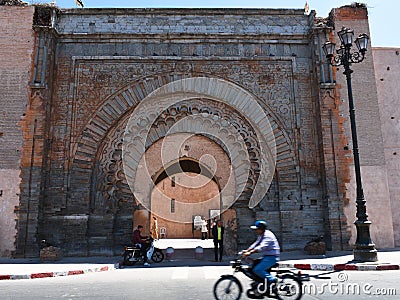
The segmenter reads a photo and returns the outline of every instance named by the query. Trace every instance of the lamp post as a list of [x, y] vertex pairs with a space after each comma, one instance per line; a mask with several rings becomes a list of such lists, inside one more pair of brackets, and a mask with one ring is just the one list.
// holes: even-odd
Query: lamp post
[[354, 72], [350, 68], [352, 64], [363, 62], [369, 38], [367, 34], [361, 34], [354, 42], [356, 44], [358, 51], [351, 52], [354, 35], [354, 31], [344, 27], [338, 33], [341, 43], [340, 47], [336, 50], [337, 54], [334, 56], [335, 44], [328, 41], [322, 47], [328, 61], [333, 66], [343, 66], [347, 82], [350, 117], [350, 121], [353, 147], [353, 151], [356, 181], [356, 215], [357, 219], [354, 223], [356, 227], [357, 233], [355, 248], [353, 252], [355, 261], [377, 261], [377, 251], [374, 244], [371, 239], [370, 234], [370, 227], [371, 223], [366, 212], [366, 204], [362, 184], [359, 155], [355, 116], [355, 112], [352, 92], [351, 75]]

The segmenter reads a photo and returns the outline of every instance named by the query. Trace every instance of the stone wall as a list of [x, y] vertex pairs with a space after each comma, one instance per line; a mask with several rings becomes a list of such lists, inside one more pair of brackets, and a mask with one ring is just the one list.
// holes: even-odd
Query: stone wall
[[2, 79], [0, 83], [1, 96], [0, 101], [0, 213], [0, 256], [10, 256], [15, 249], [16, 229], [16, 221], [17, 217], [14, 211], [19, 202], [20, 197], [21, 167], [21, 162], [24, 140], [23, 124], [26, 116], [28, 101], [28, 89], [31, 71], [31, 65], [34, 42], [34, 37], [32, 27], [34, 7], [0, 6], [0, 22], [1, 26], [0, 45], [1, 52], [0, 59], [0, 75]]
[[[297, 38], [303, 36], [309, 29], [308, 17], [304, 16], [304, 11], [299, 9], [198, 9], [106, 9], [64, 10], [56, 26], [57, 31], [61, 34], [75, 35], [100, 34], [132, 34], [145, 35], [149, 37], [156, 37], [167, 34], [181, 34], [193, 37], [197, 35], [232, 35], [236, 37], [246, 35], [266, 35], [271, 38], [293, 37]], [[158, 55], [167, 55], [171, 53], [158, 53]]]
[[[246, 180], [246, 188], [230, 211], [229, 233], [241, 248], [253, 239], [248, 226], [257, 218], [266, 218], [280, 240], [284, 250], [302, 249], [306, 242], [324, 234], [329, 247], [336, 250], [348, 248], [350, 235], [354, 241], [354, 189], [346, 83], [340, 69], [327, 69], [319, 60], [319, 44], [328, 30], [315, 34], [314, 12], [306, 16], [303, 10], [262, 9], [94, 9], [53, 11], [47, 7], [43, 12], [44, 24], [36, 24], [33, 35], [32, 23], [18, 23], [25, 33], [18, 45], [24, 47], [16, 62], [4, 58], [0, 70], [13, 80], [0, 88], [13, 95], [6, 104], [3, 115], [15, 114], [9, 119], [1, 119], [0, 141], [6, 141], [7, 148], [1, 148], [0, 175], [8, 174], [0, 201], [7, 195], [6, 207], [7, 219], [1, 219], [0, 228], [12, 240], [15, 233], [13, 207], [18, 205], [18, 237], [16, 241], [16, 255], [38, 256], [38, 240], [43, 239], [63, 249], [65, 255], [107, 255], [119, 252], [120, 244], [129, 241], [135, 219], [146, 220], [148, 215], [132, 195], [122, 169], [122, 138], [130, 115], [147, 96], [174, 82], [200, 77], [212, 90], [205, 94], [171, 93], [169, 97], [182, 97], [182, 101], [160, 112], [146, 142], [147, 149], [165, 136], [173, 124], [196, 112], [227, 120], [245, 142], [245, 150], [251, 158], [251, 168]], [[396, 181], [390, 181], [388, 186], [384, 150], [392, 151], [379, 126], [369, 126], [381, 123], [374, 73], [372, 57], [368, 51], [366, 61], [354, 67], [353, 82], [363, 178], [368, 210], [372, 223], [372, 236], [378, 247], [394, 246], [391, 219], [398, 216], [390, 211], [389, 192], [396, 194]], [[274, 179], [268, 193], [260, 197], [261, 203], [250, 210], [248, 202], [258, 178], [261, 158], [259, 119], [248, 117], [247, 103], [257, 103], [260, 109], [252, 114], [259, 117], [261, 112], [267, 116], [275, 136], [277, 157]], [[369, 33], [366, 8], [361, 7], [344, 7], [333, 10], [331, 17], [336, 31], [344, 24], [359, 33]], [[9, 24], [10, 13], [32, 15], [33, 8], [0, 8], [1, 22]], [[230, 89], [224, 90], [216, 81], [229, 82]], [[229, 157], [226, 145], [213, 139]], [[158, 107], [164, 98], [155, 98], [153, 107]], [[4, 252], [7, 256], [13, 248], [6, 244]], [[324, 69], [329, 80], [320, 82]], [[233, 91], [242, 90], [241, 102]], [[32, 83], [28, 94], [30, 71], [32, 69]], [[16, 196], [20, 178], [21, 197]], [[8, 36], [1, 43], [10, 44]]]
[[[372, 51], [374, 61], [375, 75], [379, 104], [380, 118], [383, 136], [384, 150], [387, 172], [390, 197], [390, 208], [393, 222], [394, 246], [399, 248], [400, 244], [400, 172], [400, 111], [400, 91], [398, 83], [400, 78], [400, 48], [373, 48]], [[388, 207], [383, 208], [388, 210]]]
[[[371, 222], [371, 237], [378, 248], [394, 247], [392, 218], [384, 149], [377, 90], [376, 86], [374, 66], [372, 51], [368, 50], [364, 61], [358, 64], [354, 64], [350, 67], [355, 71], [352, 75], [352, 88], [354, 100], [360, 157], [361, 171], [368, 215]], [[341, 44], [336, 33], [344, 26], [353, 29], [356, 37], [363, 32], [370, 36], [367, 7], [352, 5], [331, 10], [331, 15], [335, 29], [333, 36], [337, 45]], [[352, 149], [347, 89], [346, 78], [342, 73], [344, 68], [340, 67], [335, 71], [336, 75], [336, 86], [341, 102], [339, 106], [339, 113], [345, 117], [343, 126], [348, 142], [348, 148]], [[350, 244], [355, 242], [356, 232], [352, 222], [356, 220], [355, 213], [355, 175], [354, 168], [350, 168], [351, 179], [347, 187], [347, 192], [345, 196], [350, 201], [345, 206], [345, 213], [352, 233]]]
[[[52, 100], [52, 117], [50, 121], [50, 145], [47, 161], [49, 168], [43, 200], [43, 223], [38, 233], [55, 245], [66, 245], [68, 255], [90, 252], [93, 247], [103, 248], [115, 238], [116, 233], [124, 235], [122, 228], [115, 227], [119, 220], [128, 220], [136, 204], [127, 199], [123, 208], [116, 206], [101, 210], [91, 205], [101, 183], [92, 177], [102, 153], [113, 153], [110, 147], [117, 147], [117, 132], [123, 128], [123, 119], [147, 95], [163, 85], [175, 80], [199, 76], [224, 79], [243, 88], [255, 97], [272, 122], [277, 142], [277, 171], [279, 179], [273, 194], [265, 197], [260, 208], [252, 210], [237, 203], [238, 244], [247, 244], [250, 240], [248, 225], [254, 222], [255, 210], [267, 211], [274, 229], [279, 232], [287, 249], [302, 248], [309, 239], [325, 232], [323, 189], [318, 181], [321, 176], [320, 153], [318, 146], [315, 94], [311, 85], [313, 81], [309, 32], [312, 20], [300, 10], [194, 10], [96, 9], [62, 11], [54, 27], [58, 30], [56, 86]], [[217, 114], [220, 109], [214, 101], [204, 100], [208, 111]], [[104, 236], [103, 245], [88, 243], [90, 231], [96, 237]], [[71, 232], [73, 216], [80, 216], [80, 230]], [[257, 150], [258, 146], [249, 140], [249, 149]], [[233, 95], [226, 95], [221, 91], [221, 97], [229, 99]], [[233, 110], [240, 120], [242, 112]], [[244, 134], [250, 134], [252, 129], [243, 129]]]

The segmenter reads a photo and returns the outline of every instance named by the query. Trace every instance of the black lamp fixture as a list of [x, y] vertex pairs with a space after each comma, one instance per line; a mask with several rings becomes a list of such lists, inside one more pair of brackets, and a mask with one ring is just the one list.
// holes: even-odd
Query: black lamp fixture
[[[328, 40], [322, 47], [329, 64], [333, 66], [343, 66], [346, 77], [348, 91], [348, 95], [350, 115], [350, 120], [353, 148], [354, 163], [356, 176], [356, 215], [357, 219], [354, 224], [355, 224], [357, 232], [355, 247], [353, 252], [355, 261], [360, 261], [364, 262], [371, 261], [377, 261], [377, 251], [374, 244], [371, 239], [370, 234], [370, 227], [371, 223], [366, 212], [366, 202], [363, 191], [360, 166], [359, 153], [355, 117], [355, 113], [351, 81], [351, 74], [354, 72], [350, 68], [352, 64], [359, 63], [364, 60], [369, 38], [367, 34], [361, 34], [353, 42], [354, 36], [354, 31], [344, 27], [338, 33], [341, 44], [334, 55], [336, 45]], [[351, 51], [354, 42], [358, 51]]]

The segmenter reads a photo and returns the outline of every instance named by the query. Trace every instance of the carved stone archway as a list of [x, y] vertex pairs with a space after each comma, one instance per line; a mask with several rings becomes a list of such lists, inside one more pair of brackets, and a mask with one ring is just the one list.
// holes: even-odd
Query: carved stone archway
[[[157, 88], [161, 87], [163, 83], [171, 82], [172, 77], [168, 74], [153, 76], [129, 85], [107, 98], [91, 117], [82, 131], [83, 133], [80, 139], [75, 145], [71, 162], [71, 176], [75, 172], [88, 172], [89, 174], [95, 163], [93, 159], [106, 138], [111, 131], [122, 123], [121, 120], [125, 120], [129, 113], [133, 111], [140, 102], [140, 98], [151, 93]], [[293, 179], [298, 177], [296, 169], [297, 162], [292, 141], [286, 131], [282, 129], [284, 127], [275, 114], [272, 109], [268, 109], [268, 105], [258, 100], [271, 124], [276, 143], [276, 153], [277, 169], [284, 169], [287, 176], [283, 176], [282, 180], [293, 183]], [[175, 74], [173, 79], [185, 78], [189, 75]], [[82, 176], [81, 180], [90, 180], [90, 176]], [[89, 198], [87, 193], [84, 197]], [[250, 153], [252, 158], [255, 155]]]
[[[128, 192], [128, 186], [124, 177], [117, 166], [121, 166], [121, 148], [123, 140], [123, 131], [128, 121], [130, 111], [134, 110], [138, 102], [138, 95], [149, 93], [141, 82], [123, 89], [107, 99], [94, 114], [83, 131], [84, 133], [75, 150], [75, 156], [72, 163], [71, 176], [78, 173], [88, 175], [87, 179], [92, 187], [91, 194], [81, 195], [89, 200], [92, 214], [89, 218], [88, 235], [96, 240], [96, 226], [103, 223], [111, 224], [110, 229], [114, 244], [130, 236], [131, 226], [125, 226], [125, 232], [114, 233], [115, 223], [121, 223], [128, 224], [132, 216], [127, 212], [140, 206]], [[165, 115], [160, 115], [146, 141], [146, 148], [164, 135], [168, 128], [168, 120], [172, 121], [197, 112], [213, 114], [223, 118], [227, 117], [245, 141], [246, 149], [251, 161], [251, 168], [246, 180], [246, 187], [244, 195], [252, 193], [252, 188], [258, 180], [258, 169], [260, 158], [260, 148], [257, 142], [257, 133], [241, 112], [223, 102], [200, 97], [196, 97], [184, 101], [180, 101], [177, 105], [169, 107], [165, 110]], [[278, 173], [282, 173], [280, 185], [286, 187], [279, 192], [283, 195], [289, 195], [298, 189], [294, 181], [297, 177], [296, 160], [291, 141], [272, 112], [265, 112], [270, 117], [271, 125], [277, 144], [277, 160], [276, 169]], [[240, 205], [235, 208], [243, 214], [254, 214], [244, 206]], [[105, 173], [112, 176], [105, 177], [98, 176], [98, 168], [109, 169]], [[110, 188], [99, 192], [99, 188], [106, 177], [106, 182], [104, 186]], [[166, 81], [167, 76], [163, 79], [155, 80], [153, 84]], [[89, 250], [91, 244], [98, 249], [99, 245], [95, 242], [89, 242]], [[119, 190], [111, 188], [117, 181]], [[71, 188], [71, 194], [75, 193], [72, 181]]]

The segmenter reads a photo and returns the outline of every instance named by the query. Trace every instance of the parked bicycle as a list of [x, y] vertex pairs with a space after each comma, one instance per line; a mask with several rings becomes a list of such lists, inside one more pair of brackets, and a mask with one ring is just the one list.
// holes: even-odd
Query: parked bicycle
[[147, 260], [150, 261], [150, 258], [153, 262], [157, 263], [162, 262], [164, 259], [164, 254], [161, 249], [158, 248], [154, 246], [154, 241], [151, 237], [150, 241], [150, 245], [145, 254], [142, 252], [141, 248], [136, 245], [134, 246], [125, 246], [124, 248], [124, 252], [122, 253], [123, 259], [123, 264], [126, 266], [131, 266], [135, 264], [140, 261], [145, 261], [144, 259], [144, 255], [147, 255]]

